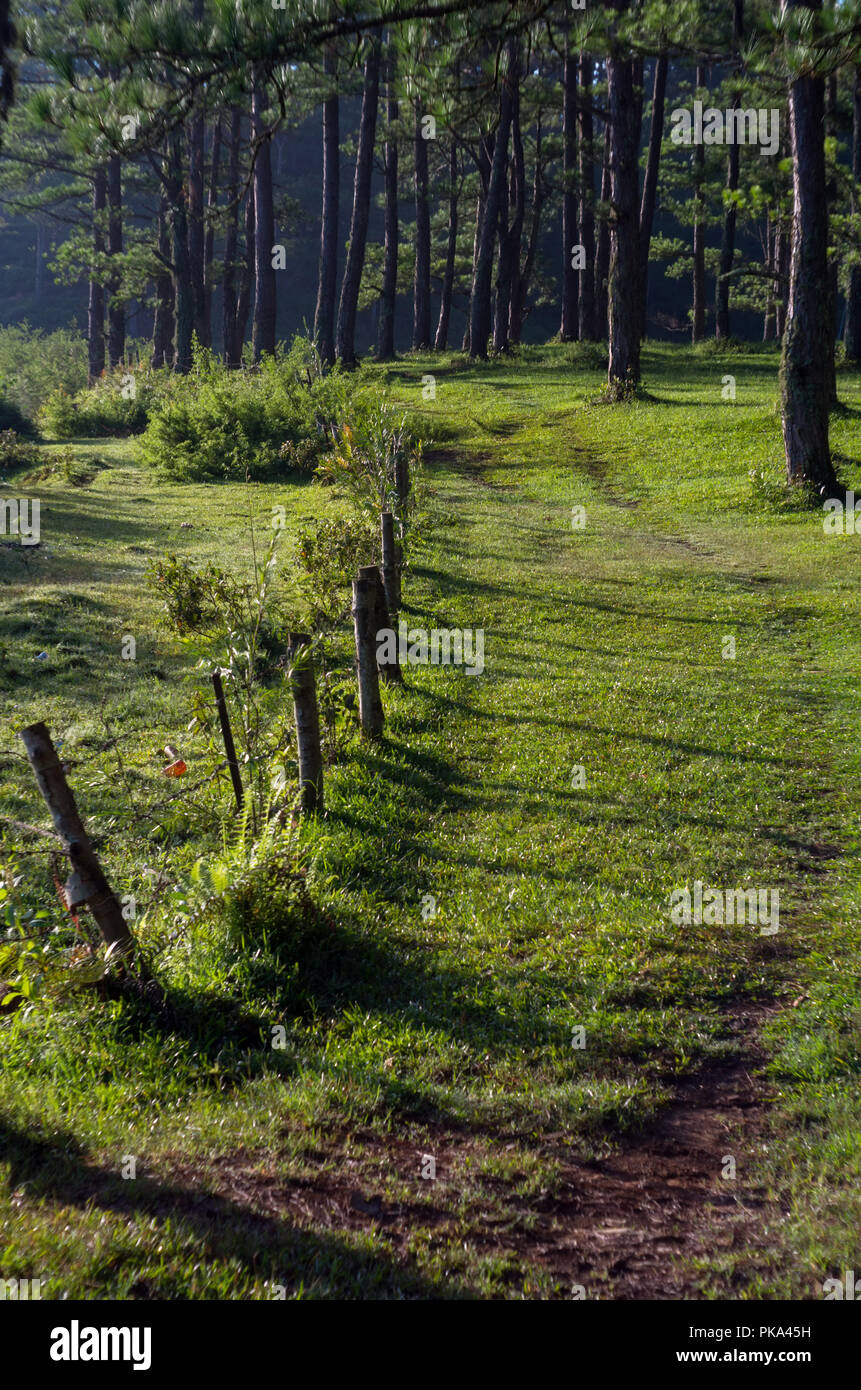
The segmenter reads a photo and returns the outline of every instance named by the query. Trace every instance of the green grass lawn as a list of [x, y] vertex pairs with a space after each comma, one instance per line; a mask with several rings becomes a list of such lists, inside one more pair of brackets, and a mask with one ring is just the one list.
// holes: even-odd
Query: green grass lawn
[[[87, 487], [42, 484], [42, 546], [0, 549], [0, 815], [43, 826], [47, 820], [15, 730], [39, 718], [50, 726], [114, 887], [147, 905], [158, 882], [162, 906], [139, 929], [178, 1005], [170, 1026], [133, 1002], [82, 996], [0, 1017], [0, 1277], [44, 1277], [50, 1297], [268, 1297], [279, 1284], [289, 1297], [564, 1296], [524, 1251], [539, 1206], [552, 1203], [566, 1155], [599, 1155], [640, 1131], [667, 1101], [677, 1080], [732, 1052], [731, 1005], [770, 1001], [768, 1093], [774, 1097], [767, 1145], [738, 1136], [739, 1171], [781, 1204], [759, 1247], [699, 1273], [703, 1295], [819, 1297], [822, 1280], [856, 1267], [861, 1163], [858, 816], [861, 536], [825, 536], [820, 513], [780, 510], [751, 487], [751, 469], [781, 481], [776, 355], [753, 349], [717, 357], [653, 345], [644, 352], [645, 398], [623, 407], [593, 403], [603, 378], [570, 348], [526, 349], [516, 361], [465, 368], [458, 359], [414, 358], [369, 372], [427, 422], [425, 519], [403, 586], [409, 626], [484, 629], [485, 672], [413, 666], [403, 690], [385, 689], [386, 738], [374, 748], [351, 737], [326, 775], [326, 819], [301, 831], [301, 857], [315, 910], [289, 919], [232, 910], [177, 920], [195, 859], [218, 856], [231, 822], [229, 788], [172, 789], [161, 775], [166, 742], [181, 746], [194, 783], [209, 770], [205, 745], [188, 734], [195, 689], [207, 690], [193, 652], [169, 633], [144, 577], [149, 560], [168, 551], [249, 572], [251, 526], [264, 545], [273, 504], [289, 512], [279, 567], [289, 593], [294, 538], [310, 518], [338, 514], [344, 503], [320, 484], [167, 486], [137, 468], [133, 440], [79, 445], [107, 465]], [[752, 926], [675, 926], [669, 894], [694, 883], [780, 890], [780, 933], [764, 938]], [[844, 481], [861, 491], [859, 378], [844, 374], [832, 436]], [[7, 828], [4, 856], [26, 875], [26, 892], [62, 917], [39, 843]], [[373, 1226], [360, 1204], [376, 1197], [399, 1218]], [[289, 694], [274, 684], [267, 695], [274, 718], [289, 714]], [[136, 637], [136, 661], [121, 659], [125, 634]], [[436, 1158], [436, 1180], [422, 1179], [423, 1155]], [[351, 639], [346, 627], [335, 646], [346, 663]]]

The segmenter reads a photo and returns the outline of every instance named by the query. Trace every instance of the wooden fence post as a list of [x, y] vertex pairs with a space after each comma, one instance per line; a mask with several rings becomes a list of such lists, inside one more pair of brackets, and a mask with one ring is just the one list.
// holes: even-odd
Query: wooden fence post
[[401, 601], [399, 560], [394, 533], [394, 517], [390, 511], [383, 511], [381, 517], [382, 573], [389, 613], [392, 621], [396, 621]]
[[42, 721], [21, 730], [21, 736], [39, 788], [50, 811], [57, 834], [73, 868], [73, 873], [65, 888], [67, 904], [70, 908], [84, 904], [89, 908], [106, 944], [118, 951], [126, 962], [133, 962], [136, 942], [91, 844], [47, 727]]
[[216, 669], [212, 673], [212, 681], [226, 754], [238, 810], [242, 809], [244, 794], [226, 702], [222, 684], [220, 670]]
[[379, 570], [376, 566], [360, 567], [359, 576], [368, 576], [374, 583], [376, 596], [375, 613], [375, 650], [379, 654], [379, 633], [384, 630], [393, 633], [393, 654], [390, 660], [381, 662], [377, 654], [378, 669], [386, 683], [403, 684], [403, 676], [399, 661], [395, 620], [390, 615], [384, 583]]
[[291, 664], [291, 678], [297, 738], [301, 805], [303, 813], [310, 814], [323, 811], [323, 764], [314, 669], [311, 657], [309, 634], [290, 634], [288, 647]]
[[380, 689], [376, 653], [377, 610], [378, 606], [377, 583], [373, 573], [376, 567], [363, 567], [352, 584], [354, 628], [359, 692], [359, 710], [362, 733], [369, 738], [379, 738], [382, 733], [384, 718]]

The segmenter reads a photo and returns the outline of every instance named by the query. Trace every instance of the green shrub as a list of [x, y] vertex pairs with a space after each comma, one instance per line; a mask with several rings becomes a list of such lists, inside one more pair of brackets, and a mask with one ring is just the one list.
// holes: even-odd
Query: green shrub
[[39, 422], [43, 432], [59, 439], [125, 436], [142, 432], [146, 427], [150, 412], [156, 400], [169, 389], [169, 372], [119, 367], [102, 376], [92, 387], [71, 394], [60, 386], [51, 393], [39, 411]]
[[[404, 534], [409, 513], [414, 505], [414, 484], [421, 468], [422, 442], [412, 434], [406, 414], [399, 415], [389, 401], [376, 396], [353, 401], [350, 416], [334, 432], [335, 447], [327, 454], [318, 471], [320, 478], [336, 485], [350, 498], [357, 510], [377, 525], [381, 510], [390, 510]], [[401, 496], [404, 487], [408, 487], [408, 496]]]
[[320, 522], [315, 527], [300, 534], [297, 551], [297, 561], [305, 580], [311, 604], [315, 611], [314, 620], [317, 625], [334, 621], [349, 589], [349, 585], [358, 567], [379, 562], [380, 544], [376, 527], [366, 517], [353, 520], [338, 519]]
[[21, 440], [16, 432], [12, 429], [1, 429], [0, 434], [0, 476], [12, 473], [23, 467], [32, 466], [41, 461], [42, 456], [40, 451], [35, 444]]
[[166, 615], [173, 630], [181, 635], [236, 623], [242, 609], [244, 590], [240, 583], [210, 562], [200, 569], [172, 554], [150, 561], [146, 576], [149, 584], [163, 602]]
[[191, 374], [173, 378], [170, 389], [158, 399], [141, 442], [141, 459], [164, 477], [177, 481], [196, 481], [242, 479], [270, 479], [292, 471], [311, 472], [331, 439], [334, 426], [345, 413], [351, 390], [346, 377], [337, 369], [325, 374], [314, 346], [298, 337], [289, 352], [265, 358], [256, 369], [228, 370], [206, 350], [197, 348]]
[[32, 422], [24, 416], [18, 407], [11, 401], [0, 395], [0, 433], [12, 432], [20, 436], [32, 436], [35, 432]]
[[[24, 324], [0, 326], [0, 396], [26, 420], [35, 420], [40, 408], [52, 391], [61, 388], [71, 395], [86, 387], [88, 372], [86, 339], [75, 329], [62, 329], [47, 333]], [[20, 433], [25, 433], [13, 422], [10, 426]], [[7, 428], [0, 417], [0, 428]]]

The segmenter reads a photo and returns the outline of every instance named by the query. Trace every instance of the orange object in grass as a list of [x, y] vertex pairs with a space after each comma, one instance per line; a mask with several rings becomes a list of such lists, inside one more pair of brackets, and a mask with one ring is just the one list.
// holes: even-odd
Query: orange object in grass
[[173, 746], [167, 745], [163, 751], [172, 759], [171, 763], [163, 769], [163, 774], [170, 777], [181, 777], [187, 773], [187, 765]]

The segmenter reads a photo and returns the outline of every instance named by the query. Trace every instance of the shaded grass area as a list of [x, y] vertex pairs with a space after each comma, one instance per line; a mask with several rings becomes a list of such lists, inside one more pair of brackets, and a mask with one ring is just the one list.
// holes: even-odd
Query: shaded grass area
[[[456, 359], [412, 358], [376, 373], [429, 427], [427, 525], [404, 586], [409, 625], [485, 629], [485, 673], [411, 667], [405, 690], [386, 690], [387, 738], [374, 750], [352, 742], [327, 776], [327, 819], [304, 832], [303, 853], [315, 912], [229, 922], [216, 913], [187, 928], [145, 924], [177, 1008], [169, 1027], [125, 1002], [78, 1002], [0, 1022], [3, 1276], [46, 1276], [51, 1294], [147, 1297], [267, 1297], [274, 1282], [293, 1296], [417, 1297], [554, 1293], [525, 1251], [537, 1209], [552, 1198], [566, 1155], [595, 1156], [644, 1127], [677, 1081], [733, 1050], [726, 1007], [744, 999], [784, 1005], [773, 1030], [774, 1142], [739, 1156], [745, 1181], [766, 1185], [785, 1202], [788, 1224], [733, 1264], [703, 1270], [703, 1289], [807, 1294], [852, 1262], [857, 1225], [859, 1008], [857, 995], [858, 537], [824, 537], [820, 515], [772, 512], [750, 492], [751, 468], [780, 473], [775, 357], [760, 351], [718, 359], [661, 347], [646, 351], [647, 400], [623, 407], [589, 406], [602, 374], [571, 365], [561, 347], [465, 370]], [[135, 467], [133, 445], [98, 443], [109, 466], [85, 489], [46, 487], [42, 545], [29, 562], [2, 551], [0, 813], [41, 823], [44, 818], [13, 733], [17, 724], [44, 717], [62, 740], [75, 787], [116, 885], [147, 900], [145, 869], [156, 865], [180, 897], [193, 859], [217, 850], [230, 803], [221, 791], [141, 820], [127, 813], [103, 745], [117, 725], [131, 732], [127, 759], [148, 796], [159, 791], [159, 748], [188, 723], [194, 661], [159, 625], [156, 602], [140, 582], [148, 557], [168, 549], [235, 568], [248, 560], [248, 510], [262, 535], [274, 503], [287, 506], [289, 544], [307, 517], [338, 512], [338, 498], [316, 485], [257, 488], [159, 486]], [[765, 939], [753, 927], [675, 926], [668, 913], [671, 890], [693, 883], [780, 890], [781, 933]], [[833, 424], [847, 483], [859, 482], [859, 418], [851, 408]], [[121, 636], [137, 635], [136, 663], [121, 661]], [[440, 1156], [438, 1179], [420, 1177], [424, 1153]], [[736, 376], [735, 402], [720, 397], [725, 374]], [[426, 373], [436, 376], [436, 400], [421, 395]], [[840, 386], [851, 403], [858, 379], [843, 375]], [[129, 1154], [143, 1177], [119, 1176]]]

